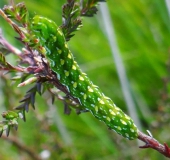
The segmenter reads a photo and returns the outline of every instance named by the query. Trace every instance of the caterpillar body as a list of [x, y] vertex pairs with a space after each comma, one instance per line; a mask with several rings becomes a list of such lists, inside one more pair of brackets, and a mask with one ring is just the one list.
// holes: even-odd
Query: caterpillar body
[[64, 36], [61, 30], [57, 27], [56, 23], [44, 17], [36, 15], [32, 20], [31, 29], [36, 38], [39, 39], [39, 45], [44, 48], [44, 54], [49, 64], [52, 71], [55, 72], [61, 84], [65, 86], [70, 94], [75, 98], [77, 98], [80, 103], [85, 109], [90, 111], [96, 118], [105, 123], [108, 127], [124, 137], [130, 140], [136, 139], [138, 136], [138, 130], [132, 119], [128, 116], [119, 108], [115, 105], [111, 99], [105, 96], [99, 88], [92, 83], [85, 73], [82, 72], [76, 61], [75, 61], [71, 52], [69, 49]]

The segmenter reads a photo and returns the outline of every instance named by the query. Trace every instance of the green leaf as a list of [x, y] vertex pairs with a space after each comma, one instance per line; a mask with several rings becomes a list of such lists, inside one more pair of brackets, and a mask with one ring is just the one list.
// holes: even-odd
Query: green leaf
[[98, 2], [106, 2], [106, 0], [84, 0], [81, 7], [82, 8], [81, 13], [82, 17], [83, 16], [91, 17], [95, 15], [93, 14], [96, 14], [98, 10], [96, 6], [97, 6]]
[[5, 118], [7, 120], [13, 120], [15, 118], [19, 118], [18, 111], [6, 111], [2, 113], [3, 118]]
[[73, 38], [74, 34], [72, 33], [78, 30], [82, 27], [82, 21], [80, 17], [80, 12], [79, 5], [73, 1], [68, 1], [68, 3], [64, 4], [62, 9], [63, 13], [62, 15], [63, 19], [63, 23], [61, 27], [62, 30], [67, 41], [69, 41], [72, 36]]
[[24, 3], [20, 3], [18, 4], [13, 6], [9, 5], [11, 6], [5, 6], [3, 9], [5, 13], [8, 17], [9, 18], [13, 19], [18, 22], [23, 24], [25, 26], [28, 22], [28, 12]]

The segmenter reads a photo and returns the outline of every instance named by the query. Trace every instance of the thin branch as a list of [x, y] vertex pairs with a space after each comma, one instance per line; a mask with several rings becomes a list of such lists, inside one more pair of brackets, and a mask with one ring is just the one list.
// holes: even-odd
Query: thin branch
[[23, 144], [16, 139], [16, 137], [11, 137], [13, 136], [7, 137], [2, 135], [2, 138], [7, 141], [11, 143], [17, 147], [19, 149], [23, 151], [28, 154], [31, 158], [31, 159], [36, 160], [42, 160], [34, 151]]
[[149, 136], [139, 131], [138, 134], [138, 139], [146, 143], [145, 144], [145, 145], [139, 147], [142, 148], [151, 148], [158, 151], [159, 152], [165, 156], [169, 158], [170, 158], [170, 149], [166, 143], [164, 143], [164, 145], [161, 144], [155, 139], [151, 136]]
[[0, 43], [4, 48], [5, 46], [5, 50], [6, 49], [10, 52], [11, 52], [16, 55], [20, 58], [22, 58], [19, 56], [23, 53], [21, 51], [13, 46], [6, 40], [2, 34], [2, 31], [0, 27]]

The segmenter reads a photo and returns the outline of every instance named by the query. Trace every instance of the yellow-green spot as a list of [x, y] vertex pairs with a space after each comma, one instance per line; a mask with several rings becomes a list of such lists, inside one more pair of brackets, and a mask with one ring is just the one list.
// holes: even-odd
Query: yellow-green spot
[[79, 80], [84, 81], [84, 78], [83, 77], [79, 75]]
[[98, 88], [98, 86], [93, 84], [92, 86], [95, 88]]
[[109, 109], [109, 112], [113, 115], [115, 116], [116, 114], [113, 110]]
[[58, 32], [60, 35], [61, 37], [62, 35], [62, 33], [59, 29]]
[[121, 110], [117, 107], [114, 108], [118, 111], [119, 111]]
[[106, 119], [110, 122], [111, 120], [108, 116]]
[[64, 65], [65, 62], [62, 58], [60, 61], [61, 65]]
[[102, 99], [98, 98], [99, 103], [101, 104], [105, 104], [105, 103]]
[[125, 121], [121, 120], [120, 120], [122, 124], [127, 125], [127, 123]]
[[53, 22], [49, 19], [45, 19], [50, 23], [51, 23]]
[[68, 57], [70, 60], [71, 58], [71, 54], [69, 52]]
[[77, 87], [77, 83], [75, 81], [73, 84], [74, 89], [75, 88]]
[[93, 89], [89, 86], [88, 85], [88, 90], [89, 92], [93, 92]]
[[87, 97], [87, 95], [85, 93], [84, 96], [83, 96], [85, 100]]
[[119, 110], [117, 113], [118, 114], [120, 114]]
[[72, 65], [72, 69], [75, 70], [76, 70], [76, 66], [74, 65]]
[[104, 101], [102, 100], [99, 101], [100, 104], [104, 104]]
[[69, 72], [67, 71], [65, 71], [65, 75], [68, 76], [69, 76]]
[[125, 118], [129, 120], [130, 120], [130, 116], [129, 118], [126, 114], [125, 117]]
[[106, 96], [103, 97], [107, 100], [110, 100], [110, 98]]
[[62, 52], [62, 50], [59, 49], [58, 52], [60, 55]]
[[95, 106], [95, 111], [98, 112], [98, 108], [99, 107]]
[[65, 43], [65, 48], [68, 48], [67, 43]]
[[117, 127], [118, 130], [122, 130], [120, 126]]

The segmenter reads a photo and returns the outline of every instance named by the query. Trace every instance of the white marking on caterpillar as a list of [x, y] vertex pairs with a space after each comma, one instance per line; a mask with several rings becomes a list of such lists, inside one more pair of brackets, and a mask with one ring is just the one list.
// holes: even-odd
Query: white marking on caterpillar
[[72, 68], [74, 70], [76, 70], [76, 67], [73, 63]]
[[50, 23], [52, 23], [52, 21], [48, 19], [45, 19]]
[[107, 100], [110, 100], [110, 98], [106, 96], [103, 97]]
[[[86, 76], [87, 74], [83, 72], [82, 75]], [[75, 61], [74, 60], [74, 62], [75, 62]]]
[[95, 88], [97, 88], [99, 87], [93, 84], [94, 89]]
[[84, 79], [80, 74], [79, 76], [79, 80], [84, 81]]
[[130, 125], [132, 124], [131, 121], [128, 121]]
[[58, 29], [58, 34], [59, 32], [60, 36], [63, 36], [62, 32]]
[[125, 117], [125, 118], [129, 120], [130, 120], [130, 116], [129, 118], [126, 114]]
[[121, 123], [125, 125], [126, 125], [128, 124], [124, 121], [120, 119]]
[[84, 93], [82, 92], [79, 93], [82, 95], [84, 95]]
[[124, 136], [129, 137], [129, 134], [127, 133], [124, 134], [126, 135]]
[[117, 107], [114, 108], [118, 111], [119, 111], [121, 110]]
[[68, 46], [66, 42], [65, 44], [65, 48], [68, 48]]
[[99, 98], [98, 99], [98, 100], [100, 104], [104, 104], [104, 101]]
[[53, 68], [55, 66], [55, 62], [53, 61], [51, 61], [50, 64]]
[[89, 92], [93, 92], [93, 89], [89, 86], [88, 85], [88, 90]]
[[72, 84], [74, 84], [74, 81], [71, 81]]
[[69, 60], [70, 59], [72, 58], [70, 52], [68, 55]]
[[99, 103], [101, 104], [105, 104], [103, 100], [100, 100]]
[[111, 109], [109, 109], [109, 111], [112, 115], [116, 115], [116, 113]]
[[103, 111], [103, 107], [98, 108]]
[[93, 104], [90, 105], [93, 107], [95, 107], [95, 105]]

